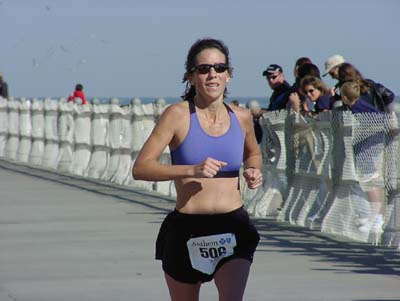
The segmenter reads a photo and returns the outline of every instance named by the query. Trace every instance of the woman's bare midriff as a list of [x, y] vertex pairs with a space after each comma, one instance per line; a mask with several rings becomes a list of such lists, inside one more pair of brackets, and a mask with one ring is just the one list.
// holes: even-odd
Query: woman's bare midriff
[[175, 185], [177, 193], [177, 197], [176, 208], [179, 212], [189, 214], [213, 214], [226, 213], [234, 210], [242, 206], [243, 202], [240, 193], [238, 179], [237, 177], [235, 178], [200, 178], [190, 178], [179, 180], [175, 180]]

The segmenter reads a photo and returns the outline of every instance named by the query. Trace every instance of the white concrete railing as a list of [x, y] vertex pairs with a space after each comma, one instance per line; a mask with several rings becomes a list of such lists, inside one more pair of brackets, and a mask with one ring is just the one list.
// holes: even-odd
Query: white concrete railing
[[[341, 112], [320, 114], [317, 118], [307, 118], [282, 111], [265, 113], [261, 121], [264, 135], [261, 145], [264, 161], [263, 172], [266, 180], [263, 187], [255, 191], [247, 189], [245, 181], [241, 181], [241, 191], [248, 211], [256, 217], [272, 216], [279, 220], [336, 234], [360, 241], [372, 241], [369, 233], [359, 233], [354, 222], [368, 208], [368, 198], [355, 168], [354, 141], [360, 130], [350, 112]], [[0, 156], [8, 160], [81, 176], [147, 190], [174, 197], [175, 193], [173, 182], [147, 182], [134, 180], [131, 175], [131, 169], [137, 155], [166, 105], [162, 98], [151, 104], [141, 104], [140, 99], [134, 99], [129, 106], [120, 107], [118, 99], [112, 99], [109, 104], [101, 104], [95, 100], [91, 105], [68, 103], [65, 99], [57, 100], [47, 99], [43, 100], [31, 99], [6, 100], [0, 97]], [[382, 241], [388, 245], [399, 245], [400, 221], [399, 164], [398, 139], [398, 129], [393, 116], [385, 116], [384, 120], [378, 120], [373, 116], [369, 119], [376, 122], [374, 126], [369, 127], [369, 135], [375, 131], [384, 129], [386, 138], [382, 151], [386, 163], [382, 168], [387, 206], [385, 223], [386, 229]], [[171, 162], [167, 148], [161, 158], [161, 162]]]
[[[138, 152], [151, 132], [158, 117], [166, 106], [165, 100], [161, 99], [149, 104], [141, 104], [140, 99], [134, 99], [129, 106], [120, 106], [118, 99], [112, 99], [109, 104], [101, 104], [96, 100], [93, 105], [83, 105], [67, 102], [63, 99], [59, 100], [49, 99], [41, 100], [15, 99], [7, 100], [0, 97], [0, 156], [13, 161], [56, 170], [80, 176], [109, 181], [117, 184], [153, 190], [165, 195], [171, 195], [173, 182], [155, 183], [134, 180], [131, 176], [131, 169]], [[169, 161], [169, 155], [167, 151], [162, 157], [163, 161]]]

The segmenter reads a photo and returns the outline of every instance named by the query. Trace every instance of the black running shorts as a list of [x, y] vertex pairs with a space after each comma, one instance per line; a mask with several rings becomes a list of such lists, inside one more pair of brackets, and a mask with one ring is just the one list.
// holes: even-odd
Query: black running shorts
[[[252, 262], [254, 253], [259, 241], [259, 235], [256, 229], [250, 220], [248, 214], [242, 206], [232, 212], [212, 215], [204, 214], [184, 214], [175, 210], [167, 215], [161, 226], [156, 243], [156, 260], [162, 260], [162, 265], [164, 272], [176, 280], [181, 282], [190, 283], [207, 282], [212, 280], [216, 271], [226, 262], [234, 258], [241, 258], [246, 259]], [[233, 233], [236, 238], [236, 244], [233, 255], [222, 259], [218, 264], [213, 274], [209, 275], [192, 268], [187, 247], [187, 241], [192, 238], [219, 234], [223, 233]]]

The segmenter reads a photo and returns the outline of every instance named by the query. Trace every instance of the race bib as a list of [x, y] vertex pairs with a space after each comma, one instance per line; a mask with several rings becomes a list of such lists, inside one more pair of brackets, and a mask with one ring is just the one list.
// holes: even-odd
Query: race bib
[[222, 234], [214, 235], [192, 238], [188, 240], [187, 245], [191, 262], [193, 268], [206, 274], [210, 275], [214, 272], [217, 265], [221, 259], [229, 256], [233, 255], [234, 251], [233, 249], [236, 245], [236, 239], [234, 234], [230, 233], [226, 233]]

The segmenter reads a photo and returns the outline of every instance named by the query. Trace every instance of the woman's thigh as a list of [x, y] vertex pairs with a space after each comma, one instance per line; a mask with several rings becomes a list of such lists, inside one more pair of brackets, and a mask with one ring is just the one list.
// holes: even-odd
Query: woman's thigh
[[199, 294], [200, 290], [201, 282], [196, 283], [198, 284], [193, 284], [185, 283], [177, 281], [167, 274], [163, 274], [165, 275], [166, 283], [167, 283], [170, 295], [172, 301], [198, 301], [199, 299]]
[[238, 259], [233, 259], [224, 264], [215, 274], [214, 280], [218, 290], [219, 294], [219, 300], [221, 301], [225, 300], [236, 301], [242, 300], [244, 293], [250, 269], [251, 262], [245, 259], [237, 258]]

